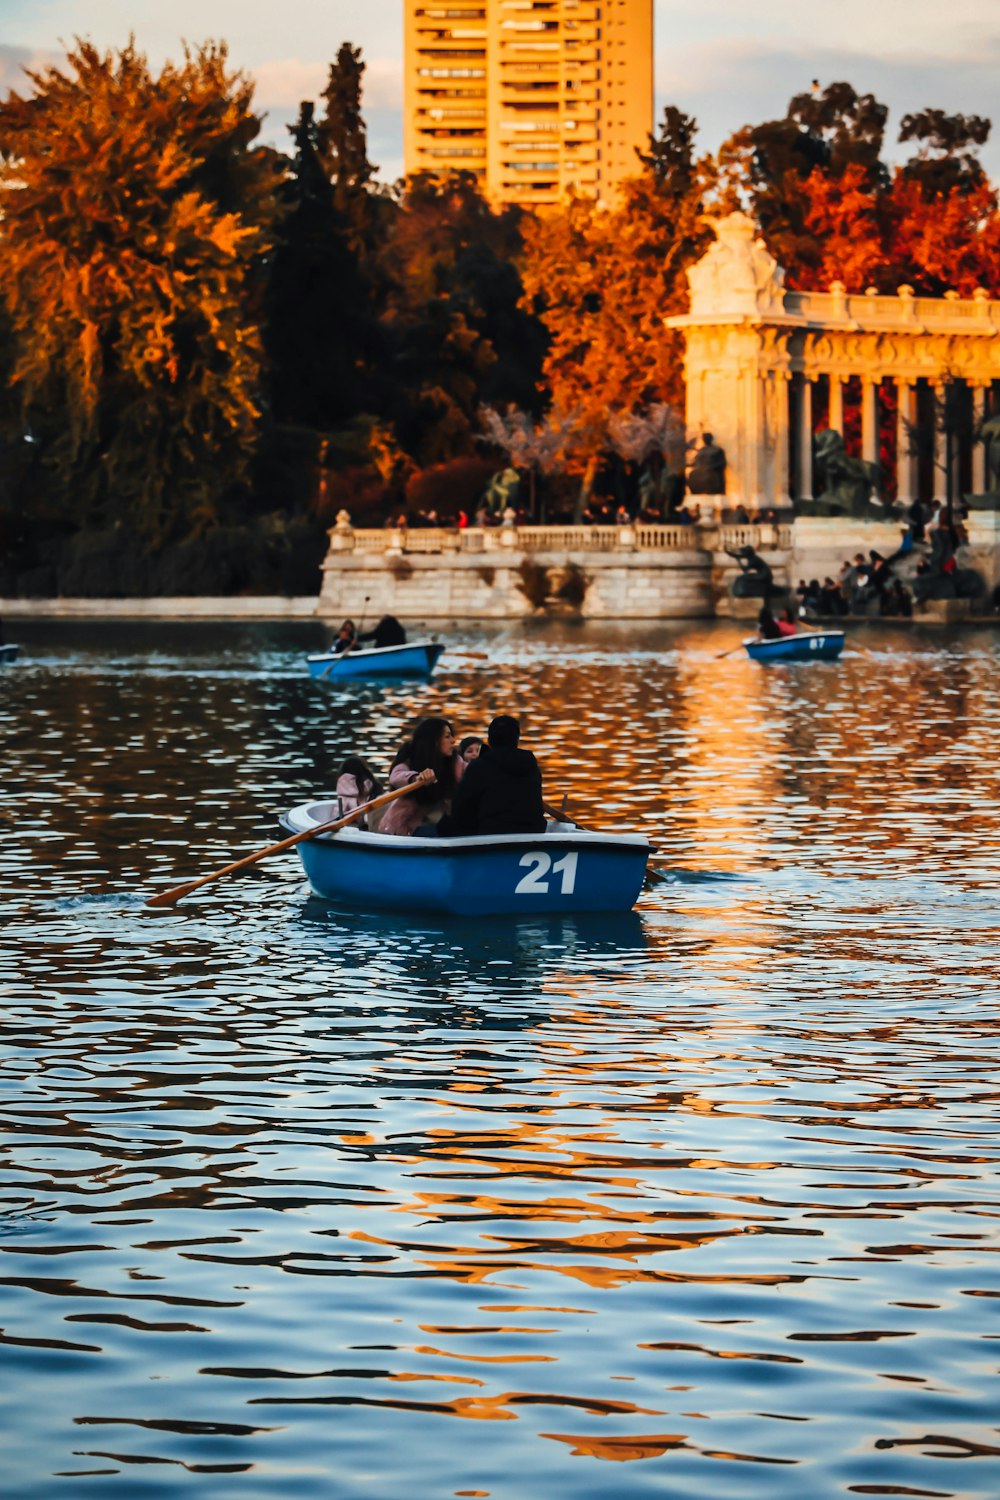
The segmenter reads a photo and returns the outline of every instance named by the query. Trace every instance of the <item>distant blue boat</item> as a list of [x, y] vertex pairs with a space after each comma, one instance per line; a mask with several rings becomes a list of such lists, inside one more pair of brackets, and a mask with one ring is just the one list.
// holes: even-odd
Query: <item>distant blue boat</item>
[[[299, 843], [296, 847], [313, 891], [332, 903], [376, 912], [436, 912], [462, 916], [631, 911], [640, 892], [652, 846], [642, 835], [585, 832], [568, 823], [551, 823], [546, 833], [453, 838], [393, 836], [349, 828]], [[330, 802], [302, 804], [280, 818], [288, 833], [299, 833], [337, 815]]]
[[0, 645], [0, 665], [12, 662], [16, 659], [19, 653], [19, 646], [15, 644]]
[[833, 660], [839, 656], [843, 647], [845, 635], [842, 630], [811, 630], [801, 632], [793, 636], [783, 636], [763, 641], [755, 637], [744, 640], [743, 644], [750, 658], [760, 662], [812, 660]]
[[355, 650], [338, 654], [330, 652], [313, 654], [307, 657], [308, 670], [315, 679], [330, 681], [367, 677], [422, 677], [431, 675], [444, 649], [442, 644], [431, 641], [421, 641], [395, 646]]

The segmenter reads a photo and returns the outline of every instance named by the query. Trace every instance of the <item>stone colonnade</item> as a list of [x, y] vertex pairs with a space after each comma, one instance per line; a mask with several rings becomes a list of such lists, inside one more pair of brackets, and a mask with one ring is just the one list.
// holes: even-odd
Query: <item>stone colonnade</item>
[[[844, 434], [845, 390], [860, 388], [860, 456], [874, 464], [879, 457], [879, 391], [884, 382], [895, 385], [897, 498], [906, 504], [917, 496], [920, 473], [912, 435], [921, 424], [917, 395], [928, 388], [940, 402], [948, 388], [963, 384], [970, 392], [963, 442], [972, 451], [961, 456], [961, 472], [970, 476], [972, 493], [982, 493], [986, 481], [983, 444], [971, 441], [976, 425], [1000, 408], [1000, 303], [979, 288], [970, 299], [916, 297], [910, 287], [900, 286], [897, 295], [849, 295], [838, 281], [826, 292], [786, 292], [783, 273], [745, 214], [735, 213], [715, 222], [717, 241], [689, 273], [691, 312], [665, 321], [684, 331], [686, 340], [687, 424], [692, 436], [709, 430], [728, 455], [725, 504], [775, 508], [814, 498], [813, 439], [818, 423]], [[948, 451], [946, 433], [938, 422], [932, 466], [934, 498], [946, 498], [948, 462], [959, 468], [958, 455]]]

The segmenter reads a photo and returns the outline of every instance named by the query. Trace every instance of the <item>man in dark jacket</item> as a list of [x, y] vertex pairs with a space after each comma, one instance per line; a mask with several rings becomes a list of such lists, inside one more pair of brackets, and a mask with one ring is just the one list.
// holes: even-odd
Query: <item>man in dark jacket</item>
[[439, 832], [447, 836], [544, 832], [546, 825], [543, 803], [541, 773], [534, 755], [518, 748], [520, 726], [517, 719], [504, 715], [494, 719], [489, 727], [487, 744], [465, 772], [454, 794], [451, 815], [439, 825]]
[[406, 633], [404, 628], [396, 618], [390, 615], [384, 615], [372, 631], [357, 635], [358, 642], [372, 642], [376, 649], [392, 646], [402, 645], [406, 643]]

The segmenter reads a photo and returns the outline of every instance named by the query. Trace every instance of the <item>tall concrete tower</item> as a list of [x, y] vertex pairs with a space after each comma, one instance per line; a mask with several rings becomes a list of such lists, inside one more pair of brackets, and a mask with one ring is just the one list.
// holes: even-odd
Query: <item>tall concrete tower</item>
[[405, 0], [405, 168], [407, 172], [465, 170], [475, 173], [492, 202], [544, 207], [557, 204], [571, 192], [610, 201], [620, 181], [638, 171], [635, 148], [644, 148], [653, 126], [653, 0], [415, 0]]

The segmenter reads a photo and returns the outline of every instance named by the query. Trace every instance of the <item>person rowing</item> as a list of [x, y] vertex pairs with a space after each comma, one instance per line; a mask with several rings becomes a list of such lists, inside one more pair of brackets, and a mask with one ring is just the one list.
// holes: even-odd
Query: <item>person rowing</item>
[[442, 819], [451, 812], [453, 794], [466, 765], [455, 755], [456, 741], [450, 721], [439, 717], [428, 717], [419, 722], [412, 736], [398, 751], [389, 774], [389, 785], [392, 789], [406, 785], [428, 769], [434, 773], [434, 783], [390, 805], [378, 826], [378, 831], [383, 834], [429, 836], [435, 834]]
[[799, 632], [790, 609], [786, 608], [779, 618], [775, 616], [768, 603], [764, 603], [758, 615], [757, 626], [759, 640], [773, 640], [795, 635]]
[[350, 619], [345, 619], [331, 645], [330, 650], [332, 654], [340, 654], [352, 650], [358, 639], [355, 623]]

